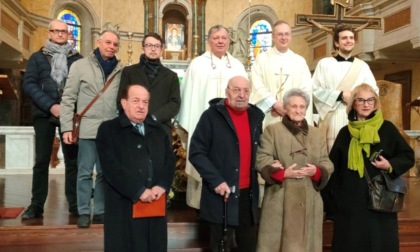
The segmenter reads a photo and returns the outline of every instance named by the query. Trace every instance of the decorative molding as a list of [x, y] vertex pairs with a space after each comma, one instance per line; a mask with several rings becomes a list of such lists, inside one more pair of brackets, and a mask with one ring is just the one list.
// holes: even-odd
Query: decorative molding
[[408, 8], [401, 10], [400, 11], [388, 16], [383, 18], [384, 20], [384, 33], [387, 33], [411, 24], [411, 7], [408, 7]]

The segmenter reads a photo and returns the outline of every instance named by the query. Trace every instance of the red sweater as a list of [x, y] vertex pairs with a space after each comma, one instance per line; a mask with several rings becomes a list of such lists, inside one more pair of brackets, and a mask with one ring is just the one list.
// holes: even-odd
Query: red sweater
[[239, 153], [240, 161], [239, 170], [240, 174], [239, 181], [239, 185], [240, 189], [247, 188], [251, 187], [250, 186], [251, 159], [251, 137], [249, 123], [248, 114], [247, 110], [239, 111], [235, 110], [228, 104], [228, 100], [225, 98], [225, 104], [227, 108], [229, 114], [233, 122], [235, 128], [239, 143]]

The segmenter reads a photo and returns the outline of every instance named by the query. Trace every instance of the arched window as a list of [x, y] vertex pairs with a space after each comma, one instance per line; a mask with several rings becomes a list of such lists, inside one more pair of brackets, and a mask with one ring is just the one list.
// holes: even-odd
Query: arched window
[[258, 20], [252, 24], [250, 31], [251, 40], [250, 49], [251, 62], [254, 62], [255, 59], [258, 54], [265, 51], [269, 50], [272, 46], [272, 28], [270, 24], [265, 20]]
[[69, 32], [70, 34], [69, 39], [69, 43], [73, 45], [73, 49], [80, 51], [81, 50], [80, 46], [81, 36], [81, 23], [79, 18], [77, 14], [70, 10], [66, 9], [61, 11], [58, 15], [58, 19], [62, 20], [68, 24]]

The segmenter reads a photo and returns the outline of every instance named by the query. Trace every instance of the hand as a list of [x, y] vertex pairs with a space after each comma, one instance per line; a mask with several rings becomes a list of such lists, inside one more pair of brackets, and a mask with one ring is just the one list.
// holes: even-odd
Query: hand
[[281, 164], [279, 160], [274, 160], [274, 163], [271, 165], [275, 168], [285, 169], [284, 168], [282, 164]]
[[58, 104], [54, 104], [50, 109], [51, 114], [56, 117], [59, 118], [60, 116], [60, 105]]
[[343, 92], [342, 97], [342, 102], [347, 105], [349, 101], [351, 95], [351, 91], [350, 91], [344, 90], [346, 91], [341, 91]]
[[63, 142], [66, 144], [71, 144], [75, 143], [73, 141], [72, 132], [64, 132], [62, 138], [63, 138]]
[[316, 171], [316, 166], [311, 164], [307, 164], [307, 166], [303, 167], [300, 169], [301, 173], [302, 175], [303, 173], [303, 176], [311, 177], [315, 175]]
[[284, 116], [286, 112], [283, 106], [283, 103], [281, 101], [277, 101], [272, 107], [272, 112], [273, 114], [273, 109], [278, 115], [283, 117]]
[[390, 169], [391, 165], [387, 159], [381, 155], [379, 155], [379, 157], [371, 163], [374, 166], [379, 169], [380, 169], [388, 171]]
[[163, 188], [159, 186], [155, 186], [151, 188], [152, 193], [155, 195], [157, 201], [158, 200], [159, 200], [162, 195], [166, 192], [164, 188], [163, 190]]
[[140, 197], [140, 201], [145, 202], [149, 202], [149, 203], [155, 200], [156, 200], [156, 194], [151, 191], [153, 190], [149, 189], [146, 189], [142, 194]]
[[221, 184], [217, 186], [214, 190], [215, 190], [216, 194], [218, 194], [222, 196], [226, 196], [224, 197], [228, 198], [230, 193], [231, 193], [231, 191], [229, 187], [226, 182], [222, 182]]
[[296, 162], [285, 169], [284, 179], [285, 178], [304, 178], [302, 177], [307, 176], [307, 171], [301, 168], [302, 169], [293, 169], [297, 166]]

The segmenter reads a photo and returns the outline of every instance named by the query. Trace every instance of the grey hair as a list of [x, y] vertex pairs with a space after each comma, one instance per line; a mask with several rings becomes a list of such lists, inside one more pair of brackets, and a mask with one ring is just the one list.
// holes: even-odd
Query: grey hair
[[52, 24], [55, 22], [66, 24], [67, 28], [68, 26], [68, 25], [65, 21], [58, 19], [54, 19], [50, 21], [48, 25], [48, 27], [49, 31], [52, 27]]
[[102, 39], [104, 34], [107, 33], [111, 33], [115, 35], [116, 37], [117, 35], [118, 40], [120, 40], [120, 36], [119, 35], [116, 31], [112, 30], [106, 30], [102, 31], [99, 35], [99, 39]]
[[218, 25], [212, 26], [209, 30], [207, 35], [207, 39], [209, 39], [213, 33], [223, 29], [226, 30], [227, 34], [228, 34], [228, 38], [231, 39], [230, 36], [229, 30], [224, 26], [219, 24]]
[[310, 103], [310, 97], [306, 92], [301, 89], [297, 88], [293, 88], [289, 90], [283, 95], [283, 105], [288, 104], [289, 100], [291, 97], [296, 96], [304, 98], [306, 103], [306, 107], [307, 109]]
[[274, 33], [274, 29], [277, 25], [278, 26], [282, 24], [285, 24], [289, 26], [290, 27], [291, 27], [289, 23], [284, 20], [278, 20], [278, 21], [274, 23], [273, 27], [272, 31], [273, 29], [272, 33]]

